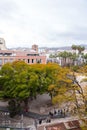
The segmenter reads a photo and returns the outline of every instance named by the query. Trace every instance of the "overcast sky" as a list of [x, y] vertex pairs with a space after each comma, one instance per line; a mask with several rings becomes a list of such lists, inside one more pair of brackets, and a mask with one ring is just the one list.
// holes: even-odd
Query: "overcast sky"
[[48, 47], [70, 46], [73, 44], [87, 44], [87, 0], [0, 0], [0, 37], [4, 38], [6, 42], [6, 46], [9, 48], [16, 47], [31, 47], [33, 43], [34, 44], [38, 44], [40, 48], [41, 47], [47, 46]]

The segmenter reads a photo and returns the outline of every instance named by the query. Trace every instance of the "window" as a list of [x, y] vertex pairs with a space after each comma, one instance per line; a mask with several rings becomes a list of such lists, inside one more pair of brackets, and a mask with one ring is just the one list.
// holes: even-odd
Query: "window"
[[36, 63], [41, 63], [43, 61], [40, 59], [36, 59]]
[[30, 63], [30, 59], [28, 59], [28, 63]]
[[27, 54], [27, 56], [39, 56], [39, 54]]
[[34, 63], [34, 59], [32, 59], [32, 63]]

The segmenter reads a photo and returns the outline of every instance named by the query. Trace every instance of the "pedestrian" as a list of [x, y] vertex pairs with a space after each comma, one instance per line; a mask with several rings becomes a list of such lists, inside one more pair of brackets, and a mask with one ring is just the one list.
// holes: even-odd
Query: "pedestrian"
[[60, 112], [62, 116], [63, 112], [61, 108], [61, 112]]
[[46, 122], [49, 123], [51, 122], [51, 119], [48, 115]]
[[42, 119], [39, 119], [39, 124], [43, 123], [42, 122]]
[[59, 115], [60, 111], [58, 108], [58, 113]]
[[50, 110], [49, 115], [49, 116], [53, 117], [53, 114]]
[[54, 115], [56, 115], [56, 112], [57, 114], [55, 107], [54, 109]]

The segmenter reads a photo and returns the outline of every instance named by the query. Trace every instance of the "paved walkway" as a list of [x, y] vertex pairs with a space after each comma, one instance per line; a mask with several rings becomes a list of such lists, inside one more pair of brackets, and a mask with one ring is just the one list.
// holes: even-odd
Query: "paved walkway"
[[[38, 95], [36, 99], [31, 101], [30, 103], [29, 101], [29, 107], [30, 105], [29, 112], [28, 113], [24, 112], [23, 115], [24, 115], [23, 117], [23, 121], [26, 125], [29, 124], [27, 125], [33, 124], [35, 118], [36, 119], [42, 118], [44, 123], [45, 121], [46, 123], [46, 118], [48, 117], [49, 111], [54, 111], [54, 106], [51, 105], [51, 103], [50, 98], [48, 94], [44, 94], [42, 95]], [[8, 113], [8, 109], [6, 108], [7, 104], [7, 102], [0, 101], [2, 102], [0, 102], [0, 106], [1, 112], [3, 109], [4, 113], [6, 110]], [[54, 117], [54, 120], [52, 116], [52, 121], [55, 120], [60, 120], [60, 118], [66, 120], [66, 118], [62, 118], [63, 116], [58, 115]], [[16, 116], [13, 120], [13, 122], [16, 120], [20, 121], [21, 120], [21, 116], [19, 115], [20, 116]]]

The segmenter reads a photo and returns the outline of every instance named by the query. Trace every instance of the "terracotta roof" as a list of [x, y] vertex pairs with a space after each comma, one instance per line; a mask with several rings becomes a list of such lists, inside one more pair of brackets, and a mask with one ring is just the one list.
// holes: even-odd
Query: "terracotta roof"
[[73, 120], [75, 121], [69, 121], [64, 123], [64, 124], [66, 128], [66, 129], [71, 130], [81, 130], [80, 125], [78, 120]]
[[60, 123], [55, 125], [49, 126], [48, 127], [47, 125], [46, 130], [66, 130], [66, 128], [64, 124], [65, 123]]
[[44, 130], [44, 126], [46, 130], [81, 130], [79, 121], [78, 120], [74, 120], [74, 121], [63, 122], [54, 124], [51, 124], [43, 126], [38, 127], [38, 130]]

